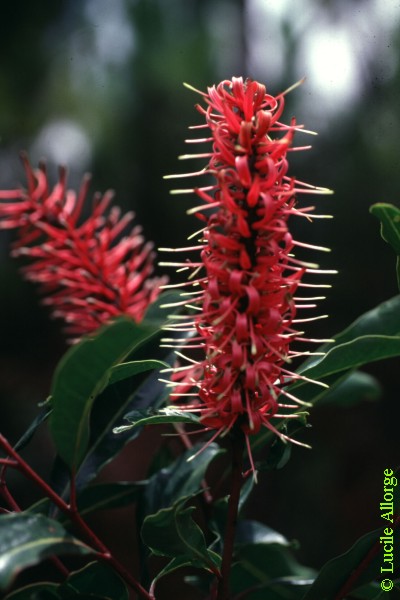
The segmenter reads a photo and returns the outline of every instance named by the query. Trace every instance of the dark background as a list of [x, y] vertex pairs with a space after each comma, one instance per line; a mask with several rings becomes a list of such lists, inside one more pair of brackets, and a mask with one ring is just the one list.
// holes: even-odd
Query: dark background
[[[294, 114], [305, 127], [319, 132], [319, 137], [298, 136], [298, 144], [313, 142], [312, 151], [292, 154], [292, 173], [305, 181], [335, 189], [335, 196], [315, 197], [319, 212], [333, 213], [334, 220], [316, 222], [306, 233], [313, 243], [333, 248], [331, 254], [316, 257], [326, 267], [340, 270], [321, 310], [331, 316], [312, 329], [320, 337], [333, 336], [360, 314], [397, 293], [394, 255], [379, 236], [379, 223], [367, 210], [377, 201], [399, 204], [400, 198], [400, 7], [399, 2], [370, 0], [112, 0], [44, 0], [2, 4], [0, 24], [0, 188], [7, 189], [25, 181], [17, 153], [25, 148], [35, 163], [45, 155], [54, 179], [58, 162], [69, 165], [71, 186], [76, 186], [85, 171], [93, 172], [93, 191], [115, 188], [120, 207], [134, 209], [147, 237], [160, 246], [180, 246], [198, 224], [184, 213], [191, 199], [169, 196], [169, 184], [162, 175], [196, 169], [196, 164], [179, 163], [176, 156], [188, 151], [183, 141], [188, 135], [187, 126], [200, 122], [193, 106], [199, 99], [181, 85], [185, 80], [200, 89], [234, 75], [250, 76], [264, 82], [274, 95], [305, 75], [307, 81], [287, 98], [286, 122]], [[315, 567], [344, 550], [364, 532], [381, 525], [379, 509], [384, 468], [398, 466], [400, 455], [398, 436], [399, 398], [398, 359], [369, 367], [384, 387], [381, 401], [348, 408], [316, 408], [311, 415], [312, 428], [306, 435], [314, 450], [295, 449], [286, 469], [263, 477], [252, 505], [252, 515], [300, 543], [298, 559]], [[37, 403], [47, 396], [54, 367], [66, 348], [61, 323], [49, 320], [47, 310], [40, 306], [35, 288], [20, 278], [17, 262], [9, 258], [10, 232], [0, 232], [0, 376], [1, 430], [14, 441], [37, 412]], [[54, 452], [45, 434], [34, 442], [29, 457], [33, 465], [46, 473]], [[21, 502], [30, 501], [20, 489]], [[302, 228], [294, 223], [301, 240]]]

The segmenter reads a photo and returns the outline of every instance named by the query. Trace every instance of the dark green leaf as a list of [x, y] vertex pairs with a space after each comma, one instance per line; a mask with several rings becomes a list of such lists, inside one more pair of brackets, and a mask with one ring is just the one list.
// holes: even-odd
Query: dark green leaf
[[[263, 460], [255, 462], [255, 466], [258, 471], [262, 471], [274, 469], [280, 469], [284, 467], [290, 459], [292, 450], [292, 444], [286, 443], [277, 437], [275, 435], [275, 439], [271, 445], [268, 451], [267, 457]], [[256, 448], [258, 444], [254, 443], [252, 447]]]
[[397, 282], [400, 289], [400, 209], [390, 204], [378, 203], [370, 207], [370, 212], [381, 221], [381, 235], [384, 240], [391, 245], [397, 256], [396, 270], [397, 274]]
[[[338, 594], [360, 564], [367, 555], [372, 552], [371, 559], [360, 572], [359, 576], [353, 583], [348, 591], [349, 591], [376, 580], [380, 574], [380, 569], [383, 564], [383, 545], [379, 543], [379, 539], [383, 534], [383, 530], [379, 529], [369, 533], [362, 537], [345, 553], [333, 559], [326, 563], [320, 572], [314, 583], [304, 598], [304, 600], [330, 600]], [[394, 547], [396, 548], [400, 543], [400, 534], [398, 528], [394, 534]]]
[[240, 595], [243, 600], [302, 600], [305, 593], [312, 583], [313, 579], [301, 577], [282, 577], [274, 580], [269, 583], [256, 585], [249, 589], [248, 592]]
[[308, 368], [303, 372], [310, 378], [320, 381], [331, 375], [359, 367], [372, 362], [400, 355], [400, 336], [374, 335], [366, 335], [347, 342], [336, 345], [328, 351], [324, 358], [317, 364]]
[[[143, 408], [151, 405], [156, 407], [165, 401], [168, 394], [163, 383], [159, 382], [157, 373], [153, 371], [149, 377], [144, 373], [136, 374], [132, 379], [121, 381], [107, 387], [97, 399], [93, 407], [90, 422], [90, 438], [85, 458], [77, 473], [76, 483], [79, 490], [94, 478], [102, 468], [112, 460], [126, 445], [140, 434], [142, 428], [138, 427], [117, 435], [113, 434], [113, 429], [121, 423], [124, 413], [131, 408]], [[70, 476], [69, 471], [59, 457], [55, 462], [52, 474], [52, 485], [59, 494], [68, 499], [68, 495]], [[145, 345], [147, 353], [149, 343]], [[157, 351], [157, 347], [151, 350]]]
[[178, 410], [179, 409], [168, 408], [164, 410], [156, 411], [153, 408], [145, 410], [134, 410], [124, 416], [124, 419], [130, 421], [131, 425], [126, 425], [120, 426], [114, 429], [114, 433], [121, 433], [135, 427], [147, 425], [181, 423], [194, 424], [199, 425], [199, 418], [194, 414]]
[[260, 522], [249, 520], [241, 520], [238, 524], [236, 534], [236, 544], [242, 545], [247, 544], [276, 544], [281, 546], [290, 547], [290, 543], [284, 536]]
[[319, 401], [323, 406], [328, 405], [333, 405], [336, 407], [350, 407], [365, 400], [370, 401], [378, 400], [382, 394], [382, 386], [374, 377], [367, 373], [360, 371], [354, 371], [348, 376], [339, 381], [337, 385], [333, 385], [322, 397]]
[[[293, 555], [284, 537], [266, 528], [259, 535], [253, 530], [254, 537], [265, 541], [258, 543], [238, 543], [235, 554], [236, 562], [233, 566], [231, 574], [231, 588], [237, 594], [255, 586], [262, 586], [280, 583], [286, 580], [289, 585], [309, 585], [315, 577], [314, 571], [299, 564]], [[270, 598], [265, 593], [264, 598]], [[302, 589], [304, 595], [304, 586]]]
[[15, 445], [14, 449], [19, 452], [29, 443], [39, 426], [48, 419], [52, 411], [52, 408], [50, 404], [45, 404], [40, 410], [38, 414], [25, 432]]
[[109, 385], [116, 383], [137, 374], [150, 370], [157, 370], [169, 366], [168, 364], [162, 361], [156, 360], [142, 360], [140, 361], [131, 361], [116, 365], [113, 368], [112, 366], [109, 381]]
[[219, 566], [220, 560], [217, 554], [207, 549], [203, 533], [200, 528], [193, 520], [191, 515], [195, 508], [191, 507], [183, 508], [185, 501], [179, 501], [170, 508], [163, 509], [145, 518], [141, 531], [142, 540], [155, 555], [176, 558], [181, 558], [189, 561], [196, 566], [200, 564], [212, 569]]
[[142, 498], [140, 505], [140, 511], [143, 519], [145, 515], [156, 513], [160, 509], [171, 506], [175, 502], [180, 499], [190, 496], [198, 492], [201, 488], [208, 466], [222, 451], [217, 444], [212, 443], [194, 458], [190, 460], [201, 448], [203, 444], [197, 444], [180, 455], [172, 464], [156, 473], [148, 480], [148, 484]]
[[40, 515], [35, 515], [27, 513], [0, 515], [0, 589], [5, 590], [19, 572], [29, 566], [35, 565], [52, 555], [67, 554], [87, 554], [93, 551], [90, 547], [72, 536], [57, 522]]
[[[387, 336], [392, 337], [400, 335], [400, 295], [397, 295], [363, 314], [344, 330], [334, 336], [335, 341], [324, 345], [319, 349], [326, 352], [336, 347], [366, 336]], [[302, 373], [307, 371], [325, 360], [325, 357], [312, 358], [305, 361], [298, 371]]]
[[158, 580], [167, 575], [177, 570], [186, 566], [197, 566], [201, 567], [204, 565], [200, 562], [197, 564], [197, 562], [190, 559], [185, 556], [174, 558], [159, 572], [157, 574], [152, 583], [153, 589], [155, 589], [155, 585]]
[[81, 594], [105, 598], [112, 600], [129, 600], [129, 593], [125, 584], [113, 569], [104, 563], [96, 562], [92, 562], [80, 570], [72, 573], [60, 587], [60, 592], [63, 598], [72, 592], [81, 596]]
[[99, 510], [118, 508], [128, 505], [137, 501], [147, 484], [146, 480], [139, 482], [124, 482], [97, 484], [86, 488], [78, 495], [78, 505], [79, 511], [82, 516], [93, 512]]
[[182, 306], [172, 307], [165, 307], [166, 304], [173, 304], [182, 300], [180, 292], [174, 291], [168, 291], [162, 293], [149, 307], [144, 318], [144, 322], [158, 323], [161, 326], [171, 314], [174, 314], [182, 310]]
[[3, 600], [51, 600], [60, 598], [57, 592], [59, 586], [55, 583], [47, 582], [41, 582], [26, 586], [7, 595]]
[[95, 398], [102, 391], [109, 381], [111, 368], [122, 361], [134, 348], [159, 330], [149, 324], [138, 325], [126, 318], [121, 318], [111, 324], [100, 329], [95, 337], [86, 338], [68, 351], [58, 366], [53, 380], [52, 389], [53, 405], [54, 409], [50, 419], [50, 427], [58, 453], [71, 469], [75, 469], [81, 462], [85, 454], [89, 440], [89, 420], [91, 408]]
[[[357, 589], [352, 592], [351, 596], [352, 600], [377, 600], [380, 598], [388, 598], [387, 593], [381, 589], [380, 583], [376, 582], [376, 583], [373, 582]], [[390, 600], [394, 600], [396, 598], [399, 600], [400, 596], [400, 590], [397, 590], [397, 595], [395, 589], [393, 589], [390, 596]]]

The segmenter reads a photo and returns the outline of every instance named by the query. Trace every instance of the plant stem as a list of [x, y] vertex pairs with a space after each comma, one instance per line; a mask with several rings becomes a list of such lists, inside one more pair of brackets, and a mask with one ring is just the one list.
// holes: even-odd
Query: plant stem
[[245, 443], [245, 436], [240, 426], [235, 426], [232, 433], [232, 465], [231, 488], [228, 506], [228, 511], [226, 527], [224, 539], [224, 545], [221, 568], [221, 578], [218, 584], [217, 595], [217, 600], [229, 600], [229, 579], [233, 555], [235, 537], [240, 493], [243, 481], [242, 468], [243, 470], [243, 454]]
[[[382, 545], [379, 540], [378, 540], [351, 574], [347, 580], [341, 588], [338, 594], [336, 595], [334, 600], [343, 600], [351, 591], [355, 586], [362, 573], [367, 569], [369, 565], [372, 561], [382, 550]], [[400, 527], [400, 516], [396, 517], [393, 527], [393, 531], [394, 530]]]
[[17, 463], [16, 467], [27, 477], [41, 488], [44, 493], [85, 535], [90, 542], [98, 551], [98, 558], [111, 565], [134, 591], [147, 600], [151, 600], [151, 596], [131, 574], [125, 568], [121, 563], [114, 558], [109, 550], [106, 546], [95, 534], [82, 518], [77, 509], [75, 491], [75, 484], [74, 475], [72, 478], [72, 500], [71, 505], [67, 504], [21, 457], [13, 448], [6, 438], [0, 434], [0, 445]]

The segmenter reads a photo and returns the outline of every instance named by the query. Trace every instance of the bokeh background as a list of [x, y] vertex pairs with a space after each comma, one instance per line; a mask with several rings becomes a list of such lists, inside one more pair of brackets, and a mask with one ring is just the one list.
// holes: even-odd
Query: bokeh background
[[[333, 214], [335, 219], [317, 223], [306, 231], [314, 243], [331, 247], [331, 254], [318, 257], [325, 268], [339, 269], [322, 310], [331, 316], [312, 330], [321, 337], [331, 337], [362, 313], [397, 293], [394, 256], [379, 234], [379, 224], [367, 211], [374, 202], [400, 203], [400, 3], [394, 0], [133, 0], [21, 0], [17, 3], [2, 2], [0, 25], [0, 189], [12, 188], [24, 179], [18, 153], [26, 148], [33, 163], [46, 156], [52, 178], [56, 178], [56, 164], [68, 164], [70, 185], [75, 187], [86, 170], [93, 173], [93, 191], [115, 188], [117, 203], [125, 210], [133, 209], [147, 236], [158, 246], [180, 246], [197, 224], [184, 214], [190, 200], [169, 195], [169, 184], [161, 176], [198, 166], [178, 163], [177, 156], [186, 151], [187, 126], [200, 121], [193, 107], [199, 98], [181, 85], [186, 81], [200, 89], [236, 75], [250, 76], [266, 83], [269, 91], [276, 94], [306, 75], [306, 82], [287, 97], [286, 120], [294, 114], [307, 128], [319, 132], [319, 137], [298, 136], [298, 142], [314, 144], [311, 151], [293, 154], [292, 173], [302, 180], [334, 189], [336, 195], [316, 198], [318, 211]], [[296, 449], [284, 470], [264, 476], [251, 506], [252, 515], [299, 542], [298, 559], [316, 568], [348, 547], [364, 532], [381, 525], [379, 509], [384, 469], [400, 463], [398, 359], [367, 368], [383, 385], [380, 402], [367, 401], [350, 409], [318, 407], [312, 413], [307, 439], [314, 450]], [[49, 319], [46, 308], [40, 306], [35, 288], [20, 278], [18, 262], [8, 257], [12, 234], [0, 231], [0, 415], [2, 432], [15, 440], [37, 412], [37, 403], [46, 398], [55, 365], [66, 349], [61, 323]], [[32, 464], [45, 473], [52, 459], [52, 447], [44, 432], [31, 446], [30, 457]], [[20, 489], [21, 502], [29, 500]]]

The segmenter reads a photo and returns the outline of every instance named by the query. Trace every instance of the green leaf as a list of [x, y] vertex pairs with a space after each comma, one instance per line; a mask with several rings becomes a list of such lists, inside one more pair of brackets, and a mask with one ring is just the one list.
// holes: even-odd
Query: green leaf
[[145, 322], [157, 323], [161, 325], [166, 321], [171, 314], [176, 314], [182, 310], [182, 306], [180, 305], [176, 307], [165, 307], [166, 304], [173, 304], [182, 300], [180, 292], [171, 290], [162, 293], [149, 307], [143, 320]]
[[53, 555], [66, 554], [86, 554], [94, 552], [90, 547], [72, 536], [57, 522], [40, 515], [35, 515], [27, 513], [0, 515], [0, 590], [5, 590], [11, 583], [16, 575], [25, 568], [36, 564]]
[[321, 405], [333, 405], [336, 407], [351, 407], [360, 402], [365, 400], [370, 401], [377, 401], [382, 395], [382, 387], [375, 377], [367, 373], [360, 371], [354, 371], [348, 376], [340, 380], [337, 384], [332, 386], [322, 397], [320, 401]]
[[[186, 500], [200, 491], [209, 464], [223, 451], [213, 442], [188, 463], [188, 459], [202, 448], [202, 444], [198, 444], [187, 450], [171, 463], [168, 467], [164, 467], [150, 477], [146, 488], [138, 503], [136, 514], [138, 531], [140, 529], [146, 516], [158, 513], [162, 509], [170, 507], [177, 502]], [[140, 550], [143, 562], [149, 552], [142, 546]]]
[[170, 408], [163, 409], [156, 411], [152, 408], [144, 410], [134, 410], [125, 415], [124, 418], [132, 424], [120, 426], [113, 430], [117, 434], [131, 429], [136, 427], [147, 425], [181, 423], [194, 424], [199, 425], [200, 422], [198, 417], [194, 414], [176, 409]]
[[[77, 490], [81, 489], [96, 476], [103, 467], [107, 464], [131, 441], [140, 435], [142, 428], [138, 427], [117, 435], [113, 434], [113, 429], [120, 424], [126, 411], [133, 408], [142, 408], [152, 405], [156, 407], [165, 401], [168, 395], [165, 385], [158, 380], [158, 373], [154, 371], [148, 376], [144, 373], [138, 373], [131, 379], [117, 382], [105, 389], [97, 399], [93, 407], [90, 419], [90, 436], [85, 458], [78, 470], [76, 478]], [[61, 459], [57, 458], [53, 467], [51, 480], [54, 489], [64, 498], [68, 498], [70, 475], [69, 471]], [[146, 343], [146, 352], [152, 353], [158, 350], [157, 345], [152, 343]]]
[[[352, 599], [357, 600], [377, 600], [381, 598], [387, 597], [387, 592], [384, 592], [381, 588], [380, 583], [376, 582], [376, 583], [372, 582], [353, 591], [351, 595]], [[391, 600], [393, 600], [392, 595], [393, 597], [397, 590], [393, 589], [391, 593]], [[400, 592], [397, 591], [397, 600], [400, 598]]]
[[[319, 350], [326, 352], [322, 357], [310, 358], [303, 363], [297, 372], [309, 378], [323, 382], [329, 386], [337, 385], [355, 369], [370, 362], [400, 355], [400, 294], [384, 302], [361, 316], [347, 328], [335, 336], [335, 342], [323, 345]], [[322, 400], [330, 391], [315, 384], [297, 380], [287, 389], [301, 400], [313, 403]], [[264, 443], [273, 438], [272, 434], [268, 434], [263, 439]]]
[[52, 386], [53, 410], [50, 420], [50, 428], [58, 453], [71, 469], [76, 469], [84, 457], [89, 442], [89, 420], [91, 408], [96, 397], [108, 384], [112, 367], [119, 363], [138, 345], [158, 331], [158, 327], [152, 326], [148, 323], [139, 325], [126, 318], [120, 318], [111, 324], [100, 329], [96, 336], [87, 338], [69, 350], [57, 367]]
[[390, 204], [378, 203], [370, 207], [370, 212], [381, 221], [381, 235], [384, 240], [391, 245], [397, 256], [396, 269], [398, 286], [400, 289], [400, 209]]
[[240, 521], [237, 526], [236, 536], [235, 540], [237, 545], [252, 544], [275, 544], [286, 547], [290, 547], [290, 543], [284, 536], [260, 522], [245, 519]]
[[162, 570], [157, 573], [152, 582], [152, 587], [154, 591], [155, 587], [155, 584], [163, 577], [181, 568], [188, 566], [197, 566], [202, 567], [202, 563], [194, 564], [198, 561], [189, 560], [186, 556], [177, 557], [172, 559]]
[[154, 370], [164, 368], [169, 366], [168, 364], [162, 361], [156, 360], [143, 360], [139, 361], [131, 361], [116, 365], [112, 367], [108, 384], [112, 384], [123, 380], [131, 377], [137, 374], [150, 370]]
[[47, 582], [41, 582], [26, 586], [25, 586], [5, 596], [4, 600], [47, 600], [58, 599], [60, 598], [57, 592], [59, 586], [55, 583]]
[[96, 562], [92, 562], [80, 570], [72, 573], [60, 587], [60, 593], [63, 598], [68, 596], [71, 592], [79, 595], [84, 594], [92, 596], [99, 596], [113, 600], [129, 600], [129, 593], [125, 584], [113, 569], [104, 563]]
[[[369, 363], [387, 358], [400, 356], [400, 336], [374, 335], [367, 335], [335, 346], [328, 351], [322, 360], [314, 366], [309, 367], [306, 371], [302, 371], [307, 377], [317, 381], [322, 381], [330, 376], [354, 369]], [[303, 384], [295, 383], [290, 389], [294, 389]]]
[[52, 411], [52, 407], [46, 403], [40, 410], [39, 412], [28, 428], [22, 436], [15, 445], [14, 449], [19, 452], [30, 442], [33, 436], [40, 425], [47, 420], [50, 415]]
[[255, 585], [254, 588], [243, 596], [243, 600], [303, 600], [304, 594], [310, 586], [313, 580], [305, 577], [299, 577], [284, 577], [278, 578], [266, 584]]
[[[362, 376], [351, 375], [356, 368], [373, 361], [400, 354], [400, 295], [397, 295], [362, 315], [348, 327], [336, 335], [333, 343], [324, 344], [319, 350], [325, 352], [324, 356], [318, 358], [312, 357], [306, 360], [297, 371], [301, 375], [324, 383], [329, 387], [324, 387], [301, 380], [296, 381], [288, 387], [288, 391], [303, 401], [313, 404], [322, 400], [335, 392], [335, 386], [344, 385], [344, 392], [351, 390], [361, 394], [367, 383], [367, 379]], [[251, 444], [254, 450], [261, 448], [275, 439], [275, 434], [268, 430], [262, 429], [258, 434], [252, 437]], [[297, 425], [281, 419], [273, 423], [279, 430], [285, 426], [293, 428], [289, 435], [293, 436], [301, 426], [301, 420], [296, 420]], [[283, 394], [280, 399], [284, 403], [286, 399]], [[374, 385], [375, 393], [378, 393], [378, 388]], [[347, 384], [345, 380], [351, 378]]]
[[[400, 335], [400, 295], [397, 295], [363, 314], [344, 330], [334, 336], [335, 342], [325, 344], [318, 350], [323, 351], [328, 351], [338, 346], [365, 336], [387, 336], [391, 337]], [[305, 361], [297, 372], [304, 373], [325, 360], [324, 355], [323, 357], [311, 358]]]
[[208, 466], [217, 456], [223, 452], [216, 443], [212, 443], [201, 452], [194, 458], [190, 460], [192, 456], [202, 448], [203, 444], [197, 444], [180, 455], [172, 464], [167, 467], [162, 469], [150, 477], [148, 484], [141, 499], [139, 512], [142, 516], [155, 513], [162, 508], [168, 507], [180, 499], [186, 498], [198, 492], [201, 488]]
[[[368, 554], [375, 551], [371, 559], [360, 572], [360, 576], [354, 582], [349, 591], [376, 580], [380, 574], [380, 568], [383, 564], [383, 545], [379, 544], [379, 539], [383, 534], [383, 529], [378, 529], [367, 534], [362, 537], [345, 553], [331, 560], [324, 565], [311, 588], [304, 597], [304, 600], [330, 600], [338, 594], [357, 568]], [[394, 547], [396, 548], [400, 543], [400, 533], [398, 529], [394, 530]]]
[[86, 515], [98, 510], [110, 509], [123, 507], [136, 502], [145, 489], [148, 481], [142, 481], [138, 482], [124, 482], [97, 484], [85, 488], [78, 496], [78, 508], [81, 516]]
[[[274, 589], [273, 584], [283, 584], [289, 586], [300, 586], [304, 595], [305, 585], [310, 585], [316, 576], [314, 571], [298, 563], [293, 555], [288, 541], [280, 534], [261, 524], [255, 523], [247, 530], [246, 521], [241, 527], [239, 524], [239, 535], [237, 539], [235, 554], [237, 562], [233, 565], [231, 575], [231, 587], [234, 594], [238, 594], [255, 586], [273, 586], [264, 589]], [[288, 598], [298, 598], [299, 596], [288, 595]], [[279, 595], [275, 596], [271, 594], [271, 598], [280, 598]], [[270, 598], [269, 594], [264, 594], [264, 598]], [[263, 598], [258, 595], [253, 598]], [[282, 593], [282, 598], [287, 597]]]
[[220, 557], [214, 552], [208, 550], [203, 533], [200, 528], [193, 520], [191, 515], [196, 508], [192, 507], [182, 508], [186, 500], [175, 503], [171, 508], [165, 508], [145, 518], [141, 531], [142, 540], [149, 547], [154, 555], [185, 559], [196, 566], [202, 565], [208, 569], [218, 567], [220, 563]]

